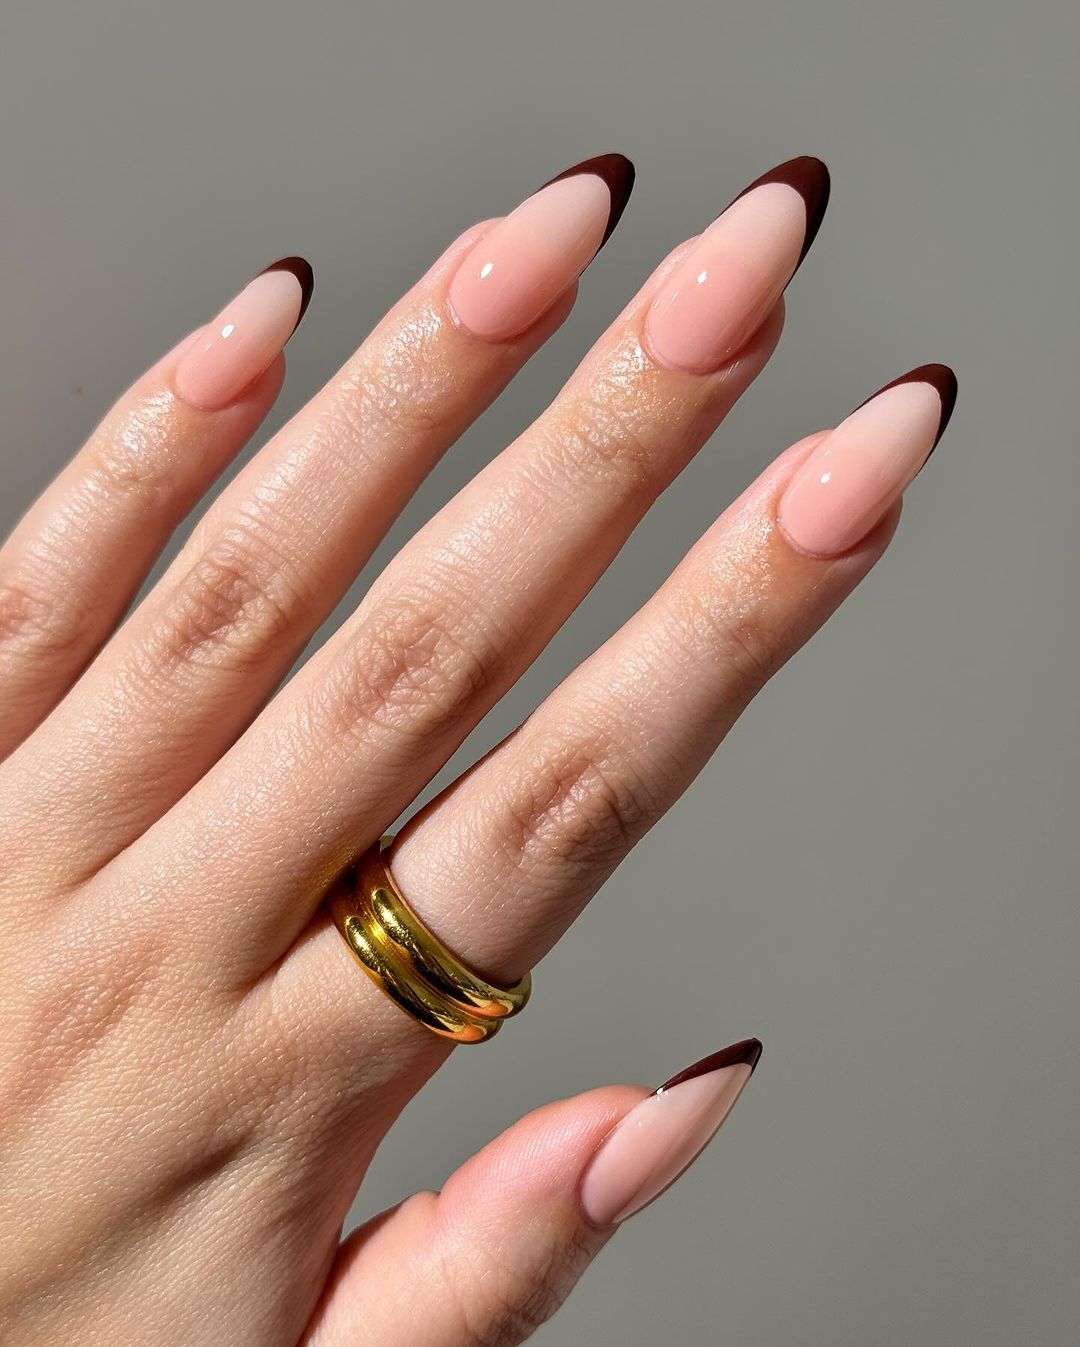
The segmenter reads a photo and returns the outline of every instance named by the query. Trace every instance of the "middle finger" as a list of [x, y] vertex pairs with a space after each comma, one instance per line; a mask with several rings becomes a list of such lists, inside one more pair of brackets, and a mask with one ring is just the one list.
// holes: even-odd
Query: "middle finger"
[[[255, 457], [213, 504], [174, 563], [11, 768], [36, 815], [24, 833], [44, 832], [55, 851], [78, 856], [79, 878], [96, 870], [173, 805], [242, 731], [366, 561], [426, 472], [570, 311], [579, 273], [614, 227], [629, 194], [633, 173], [623, 156], [607, 155], [578, 165], [533, 195], [505, 220], [475, 227], [462, 236], [389, 314], [335, 377]], [[479, 259], [492, 259], [490, 275], [460, 302], [461, 277], [473, 278]], [[41, 843], [27, 835], [30, 864]]]
[[[649, 505], [700, 446], [765, 363], [780, 333], [782, 292], [805, 252], [823, 210], [827, 176], [818, 161], [800, 161], [755, 183], [713, 225], [654, 277], [597, 345], [548, 412], [429, 523], [377, 581], [350, 622], [315, 656], [214, 771], [117, 863], [136, 882], [148, 863], [156, 874], [177, 875], [175, 893], [167, 880], [155, 898], [171, 907], [180, 895], [192, 921], [188, 941], [240, 980], [258, 974], [294, 941], [334, 875], [379, 834], [418, 793], [482, 716], [532, 661], [603, 570]], [[191, 875], [205, 876], [206, 895], [192, 893]]]

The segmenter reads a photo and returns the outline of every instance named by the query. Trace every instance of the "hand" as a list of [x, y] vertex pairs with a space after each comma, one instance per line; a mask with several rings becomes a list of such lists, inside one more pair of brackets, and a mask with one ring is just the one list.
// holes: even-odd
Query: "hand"
[[[364, 976], [325, 911], [324, 901], [544, 647], [646, 512], [764, 366], [781, 333], [783, 293], [821, 222], [829, 180], [818, 160], [792, 160], [751, 187], [714, 223], [663, 261], [539, 419], [405, 545], [347, 621], [280, 691], [274, 690], [432, 465], [571, 311], [578, 277], [617, 222], [633, 180], [627, 161], [609, 155], [571, 170], [503, 219], [471, 228], [414, 286], [346, 364], [219, 495], [171, 566], [122, 624], [124, 613], [168, 536], [269, 410], [284, 377], [283, 348], [311, 297], [311, 269], [295, 258], [264, 271], [213, 321], [164, 357], [122, 398], [0, 551], [0, 899], [4, 903], [0, 1336], [6, 1344], [317, 1344], [321, 1347], [440, 1347], [519, 1342], [552, 1310], [618, 1223], [663, 1189], [704, 1145], [749, 1077], [759, 1049], [751, 1040], [700, 1064], [659, 1095], [613, 1086], [539, 1111], [473, 1158], [438, 1194], [419, 1194], [339, 1243], [341, 1226], [374, 1150], [404, 1104], [451, 1051]], [[956, 387], [945, 367], [926, 366], [887, 388], [833, 430], [786, 450], [696, 543], [670, 579], [508, 738], [407, 824], [390, 854], [394, 877], [423, 921], [479, 974], [513, 982], [546, 953], [627, 852], [691, 782], [758, 688], [822, 623], [881, 556], [898, 521], [901, 496], [945, 428]]]

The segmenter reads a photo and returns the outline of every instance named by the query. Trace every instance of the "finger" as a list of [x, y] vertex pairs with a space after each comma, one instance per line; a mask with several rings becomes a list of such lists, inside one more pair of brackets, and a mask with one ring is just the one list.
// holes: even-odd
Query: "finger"
[[342, 1247], [325, 1294], [304, 1340], [304, 1347], [469, 1347], [477, 1343], [513, 1345], [524, 1341], [557, 1310], [616, 1227], [671, 1185], [704, 1149], [737, 1101], [761, 1054], [758, 1040], [748, 1040], [698, 1062], [649, 1095], [642, 1087], [609, 1087], [539, 1109], [492, 1142], [457, 1171], [439, 1194], [423, 1193], [355, 1231]]
[[[864, 405], [832, 433], [812, 436], [787, 450], [716, 522], [647, 604], [546, 699], [524, 724], [408, 823], [390, 853], [393, 875], [419, 916], [469, 965], [497, 982], [514, 982], [546, 953], [631, 848], [683, 793], [762, 685], [822, 624], [882, 555], [898, 520], [900, 495], [926, 457], [948, 418], [956, 387], [950, 371], [927, 367]], [[434, 1054], [420, 1028], [358, 971], [336, 929], [321, 916], [273, 975], [275, 992], [292, 1004], [314, 1041], [340, 1042], [360, 1033], [401, 1055], [403, 1072], [419, 1071]], [[304, 999], [304, 990], [318, 984], [321, 997]]]
[[285, 371], [281, 351], [302, 317], [312, 291], [312, 270], [302, 258], [285, 258], [262, 272], [209, 325], [188, 337], [146, 373], [111, 409], [78, 455], [41, 496], [0, 551], [0, 755], [6, 754], [32, 730], [64, 695], [120, 619], [176, 525], [248, 439], [276, 398]]
[[[547, 413], [424, 528], [373, 586], [353, 618], [300, 673], [235, 750], [171, 815], [161, 842], [191, 873], [228, 854], [230, 909], [210, 900], [228, 929], [243, 925], [243, 945], [198, 919], [212, 955], [236, 968], [271, 964], [292, 943], [332, 875], [396, 817], [484, 714], [530, 663], [602, 572], [652, 501], [699, 447], [764, 365], [780, 333], [779, 309], [711, 375], [671, 369], [651, 358], [642, 345], [642, 326], [665, 303], [694, 252], [719, 246], [707, 232], [678, 264], [649, 285], [597, 345]], [[723, 334], [742, 333], [764, 290], [773, 300], [796, 266], [811, 213], [802, 194], [785, 183], [768, 182], [735, 204], [738, 245], [726, 244], [739, 278], [729, 284], [721, 265], [714, 295]], [[253, 817], [241, 792], [260, 780], [260, 811]], [[734, 338], [707, 330], [708, 342], [725, 353]], [[726, 239], [724, 217], [714, 228]]]
[[[36, 742], [31, 770], [57, 780], [36, 782], [38, 799], [51, 798], [53, 818], [62, 813], [91, 869], [120, 849], [183, 794], [242, 730], [355, 577], [427, 471], [566, 317], [573, 303], [577, 275], [606, 238], [626, 202], [633, 173], [628, 161], [613, 155], [585, 163], [535, 194], [505, 220], [476, 227], [463, 236], [392, 311], [328, 385], [260, 452], [215, 503], [173, 565]], [[103, 817], [102, 797], [124, 801], [122, 811]], [[93, 817], [93, 844], [86, 855], [86, 817]]]
[[[441, 936], [492, 976], [517, 978], [546, 952], [632, 847], [683, 793], [766, 681], [816, 632], [881, 557], [898, 522], [900, 497], [948, 422], [956, 390], [952, 373], [939, 366], [913, 371], [914, 381], [888, 386], [828, 435], [814, 435], [786, 452], [704, 535], [661, 589], [631, 620], [564, 682], [528, 720], [403, 831], [393, 853], [394, 876]], [[445, 858], [465, 856], [468, 863], [449, 866]]]

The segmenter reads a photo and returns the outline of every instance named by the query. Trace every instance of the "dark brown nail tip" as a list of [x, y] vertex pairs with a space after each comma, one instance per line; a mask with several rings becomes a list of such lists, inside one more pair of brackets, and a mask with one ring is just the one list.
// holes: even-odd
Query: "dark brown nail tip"
[[942, 364], [929, 364], [912, 371], [905, 381], [920, 381], [928, 383], [935, 388], [941, 401], [941, 412], [937, 434], [931, 451], [937, 446], [951, 419], [955, 406], [958, 390], [958, 382], [954, 371], [949, 366]]
[[831, 189], [831, 180], [828, 168], [823, 161], [812, 156], [800, 156], [784, 162], [765, 173], [743, 190], [735, 200], [740, 199], [759, 187], [774, 183], [780, 183], [790, 186], [802, 196], [806, 212], [806, 230], [803, 244], [796, 268], [802, 263], [817, 235], [828, 205]]
[[654, 1093], [670, 1089], [679, 1084], [725, 1067], [741, 1064], [749, 1065], [751, 1073], [755, 1070], [763, 1050], [763, 1044], [756, 1038], [751, 1038], [731, 1045], [698, 1061], [659, 1086]]
[[604, 235], [597, 251], [605, 245], [622, 217], [634, 186], [636, 171], [632, 161], [619, 153], [610, 153], [591, 158], [574, 165], [542, 185], [546, 187], [567, 178], [583, 174], [592, 174], [601, 178], [609, 190], [611, 202], [609, 216]]
[[938, 394], [941, 404], [941, 411], [937, 433], [930, 454], [934, 451], [951, 419], [957, 398], [958, 382], [954, 371], [947, 365], [935, 363], [918, 366], [878, 389], [862, 406], [890, 389], [909, 383], [926, 383], [932, 386]]
[[287, 271], [294, 275], [301, 287], [302, 296], [300, 309], [293, 329], [294, 333], [304, 317], [312, 296], [314, 285], [313, 269], [305, 258], [298, 256], [289, 256], [280, 259], [265, 268], [261, 274], [276, 271]]

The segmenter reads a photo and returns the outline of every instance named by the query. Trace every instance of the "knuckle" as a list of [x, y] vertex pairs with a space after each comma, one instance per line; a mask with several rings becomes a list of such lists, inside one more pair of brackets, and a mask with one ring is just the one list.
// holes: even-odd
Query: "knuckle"
[[659, 804], [634, 769], [629, 755], [609, 739], [587, 741], [545, 743], [508, 794], [507, 805], [510, 821], [508, 844], [523, 865], [569, 862], [617, 864], [638, 841], [658, 814]]
[[335, 438], [360, 447], [376, 438], [395, 443], [426, 443], [445, 434], [447, 414], [447, 384], [443, 361], [422, 331], [414, 331], [415, 342], [399, 339], [362, 352], [353, 369], [343, 378], [328, 412]]
[[604, 381], [557, 404], [545, 433], [559, 459], [559, 467], [575, 476], [598, 481], [605, 489], [633, 499], [652, 499], [664, 482], [664, 456], [659, 451], [652, 421], [610, 381]]
[[479, 615], [470, 615], [460, 603], [429, 593], [394, 600], [376, 609], [362, 623], [350, 643], [331, 686], [331, 701], [342, 731], [351, 736], [375, 727], [421, 737], [441, 723], [467, 717], [483, 700], [507, 654], [490, 638]]
[[745, 602], [731, 595], [725, 583], [704, 586], [694, 593], [684, 620], [693, 648], [700, 648], [703, 644], [713, 659], [719, 659], [738, 684], [754, 688], [764, 684], [782, 661], [783, 638], [768, 624], [761, 602], [751, 600]]
[[595, 1252], [591, 1239], [578, 1229], [572, 1234], [550, 1243], [517, 1266], [506, 1260], [495, 1270], [487, 1265], [485, 1255], [465, 1260], [444, 1258], [440, 1279], [447, 1292], [459, 1330], [461, 1347], [516, 1347], [531, 1337], [562, 1305]]
[[182, 440], [175, 423], [176, 403], [171, 394], [159, 393], [142, 400], [122, 414], [116, 423], [105, 423], [88, 444], [89, 483], [95, 494], [121, 498], [130, 497], [141, 511], [156, 511], [167, 506], [177, 493], [176, 461], [170, 449]]
[[265, 532], [250, 524], [238, 525], [210, 545], [189, 570], [168, 603], [152, 643], [156, 657], [163, 657], [168, 665], [222, 663], [245, 667], [257, 661], [265, 650], [286, 640], [310, 600], [306, 585]]
[[489, 1293], [475, 1298], [463, 1295], [459, 1300], [458, 1314], [462, 1329], [460, 1340], [462, 1347], [516, 1347], [527, 1340], [549, 1319], [561, 1303], [544, 1287], [522, 1287], [522, 1300], [516, 1301], [509, 1292], [504, 1299]]
[[427, 442], [443, 423], [437, 394], [445, 391], [440, 387], [433, 393], [427, 382], [427, 375], [422, 361], [405, 369], [392, 360], [387, 364], [379, 364], [368, 368], [364, 373], [362, 385], [363, 393], [362, 403], [367, 413], [368, 423], [375, 417], [393, 432], [395, 439], [404, 438], [411, 442]]
[[10, 645], [44, 647], [51, 650], [62, 650], [76, 640], [71, 616], [66, 607], [36, 591], [34, 586], [14, 578], [0, 578], [0, 641]]

